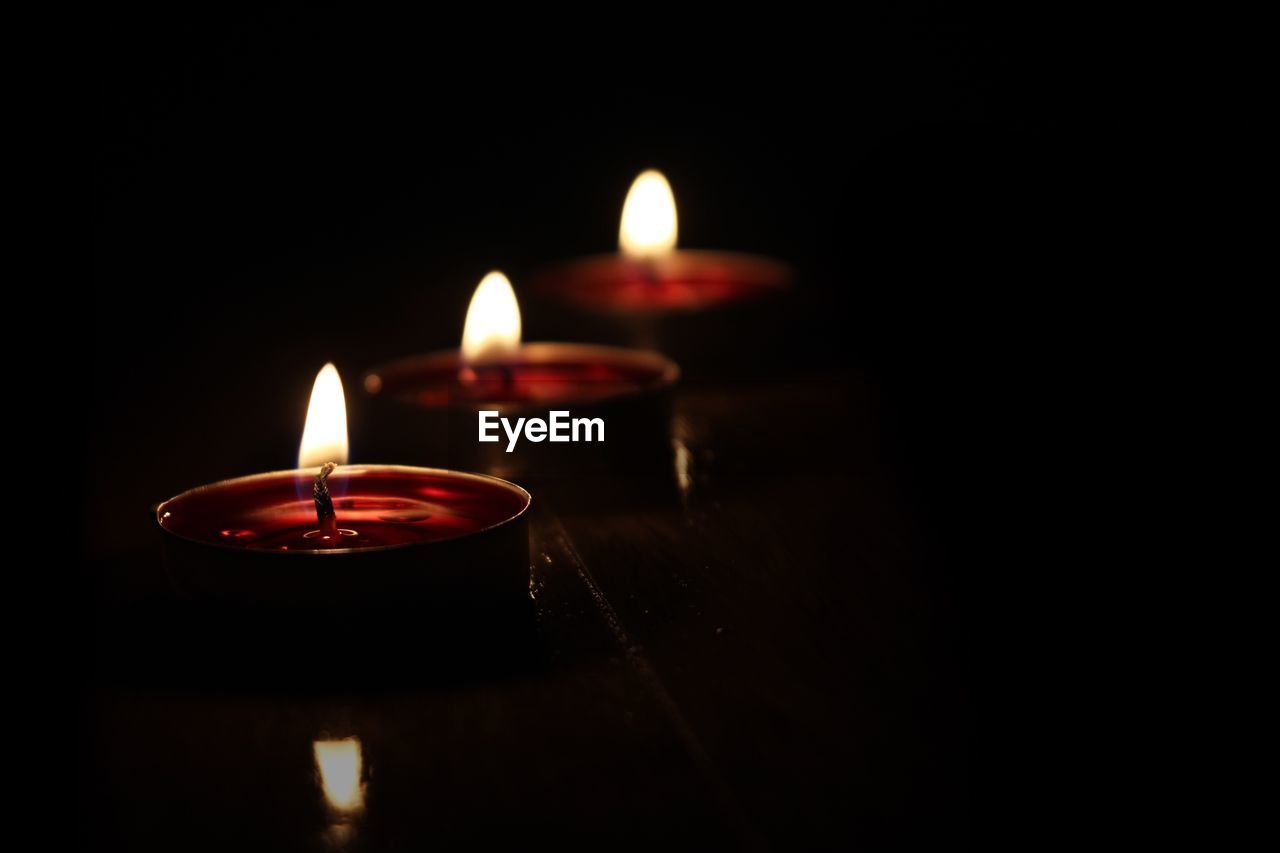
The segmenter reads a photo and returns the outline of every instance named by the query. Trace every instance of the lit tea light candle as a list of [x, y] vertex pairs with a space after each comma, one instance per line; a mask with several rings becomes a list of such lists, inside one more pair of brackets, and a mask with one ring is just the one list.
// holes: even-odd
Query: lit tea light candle
[[395, 465], [349, 465], [344, 392], [336, 369], [327, 364], [315, 380], [298, 457], [299, 469], [251, 475], [192, 489], [160, 504], [155, 511], [171, 573], [181, 589], [193, 596], [284, 603], [390, 598], [415, 593], [449, 596], [451, 589], [485, 589], [523, 596], [527, 586], [527, 533], [524, 517], [532, 499], [524, 489], [491, 476]]
[[678, 219], [674, 194], [664, 174], [650, 169], [636, 177], [625, 200], [619, 230], [619, 252], [572, 261], [539, 275], [533, 283], [535, 291], [593, 311], [658, 314], [695, 311], [745, 300], [784, 288], [793, 279], [791, 268], [777, 260], [743, 253], [677, 249]]
[[[677, 365], [657, 352], [573, 343], [523, 343], [521, 316], [514, 291], [507, 277], [497, 271], [487, 274], [476, 289], [465, 318], [461, 348], [407, 358], [372, 370], [364, 378], [364, 388], [371, 397], [374, 411], [382, 414], [378, 438], [402, 440], [393, 448], [399, 459], [432, 459], [445, 452], [455, 461], [508, 475], [533, 471], [549, 472], [564, 464], [573, 468], [634, 456], [657, 445], [667, 447], [666, 431], [670, 390], [680, 375]], [[603, 434], [594, 449], [550, 435], [546, 441], [536, 436], [514, 448], [506, 441], [482, 442], [480, 414], [490, 411], [489, 421], [546, 421], [557, 412], [576, 419], [601, 420]], [[448, 435], [433, 441], [428, 438], [447, 419]]]

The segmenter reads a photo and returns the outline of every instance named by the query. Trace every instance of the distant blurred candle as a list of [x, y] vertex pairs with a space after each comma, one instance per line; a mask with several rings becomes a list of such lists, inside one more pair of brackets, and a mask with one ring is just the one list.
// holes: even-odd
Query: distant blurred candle
[[677, 250], [678, 220], [674, 194], [663, 173], [647, 169], [634, 180], [624, 203], [619, 230], [619, 254], [595, 256], [569, 262], [538, 275], [533, 282], [535, 292], [599, 312], [654, 314], [694, 311], [736, 302], [785, 288], [793, 278], [790, 268], [778, 260], [739, 253]]

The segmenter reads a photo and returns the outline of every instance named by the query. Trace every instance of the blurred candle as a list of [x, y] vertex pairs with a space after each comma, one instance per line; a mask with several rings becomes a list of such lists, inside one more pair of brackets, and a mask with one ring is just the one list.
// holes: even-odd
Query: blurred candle
[[[645, 350], [572, 343], [527, 343], [522, 340], [523, 324], [514, 289], [505, 275], [495, 270], [484, 276], [471, 298], [459, 348], [409, 357], [371, 370], [362, 382], [370, 398], [370, 412], [377, 423], [376, 436], [386, 457], [439, 464], [442, 453], [460, 466], [508, 476], [649, 464], [655, 450], [668, 453], [669, 392], [680, 374], [677, 365], [659, 353]], [[593, 446], [569, 442], [524, 443], [513, 453], [506, 452], [504, 442], [480, 444], [478, 440], [478, 413], [492, 411], [509, 418], [536, 417], [546, 419], [551, 411], [571, 412], [575, 418], [599, 418], [607, 423], [607, 439]]]
[[624, 202], [619, 228], [619, 253], [599, 255], [568, 262], [537, 275], [533, 281], [534, 292], [587, 309], [606, 313], [663, 314], [695, 311], [742, 301], [785, 288], [794, 277], [790, 268], [777, 259], [733, 252], [677, 249], [678, 217], [674, 192], [664, 174], [653, 169], [642, 172], [633, 182]]

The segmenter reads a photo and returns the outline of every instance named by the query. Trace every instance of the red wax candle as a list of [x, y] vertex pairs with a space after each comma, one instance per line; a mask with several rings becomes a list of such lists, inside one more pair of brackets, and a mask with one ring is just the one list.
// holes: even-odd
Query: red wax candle
[[538, 275], [533, 281], [534, 292], [602, 313], [659, 314], [696, 311], [752, 299], [785, 288], [793, 278], [790, 268], [776, 260], [747, 254], [713, 251], [673, 250], [659, 257], [638, 260], [620, 254], [598, 255], [566, 263]]
[[312, 604], [393, 603], [421, 596], [464, 604], [482, 603], [486, 595], [515, 599], [527, 594], [528, 558], [525, 516], [532, 499], [522, 487], [489, 476], [384, 464], [338, 467], [328, 479], [339, 541], [325, 541], [312, 493], [316, 470], [307, 469], [258, 474], [198, 487], [161, 503], [154, 513], [165, 543], [168, 568], [180, 590], [194, 597], [270, 604]]
[[171, 576], [180, 590], [192, 597], [258, 604], [287, 605], [390, 604], [430, 600], [447, 607], [488, 606], [499, 602], [527, 599], [528, 543], [524, 517], [532, 498], [522, 487], [490, 477], [444, 470], [386, 465], [345, 466], [348, 449], [344, 392], [336, 368], [327, 364], [316, 377], [299, 454], [299, 469], [242, 477], [192, 489], [159, 504], [155, 511]]
[[312, 494], [315, 471], [295, 470], [247, 476], [189, 490], [157, 506], [157, 523], [168, 533], [194, 543], [228, 549], [285, 552], [327, 557], [372, 549], [385, 549], [434, 543], [482, 532], [520, 517], [531, 503], [528, 493], [513, 484], [487, 476], [432, 469], [384, 465], [340, 466], [328, 479], [338, 534], [337, 541], [323, 535]]
[[457, 351], [443, 351], [404, 359], [375, 369], [365, 376], [364, 385], [368, 393], [423, 407], [482, 407], [507, 411], [522, 407], [560, 408], [592, 406], [629, 397], [638, 397], [667, 390], [680, 375], [677, 365], [657, 353], [595, 345], [560, 343], [529, 343], [520, 345], [507, 356], [478, 365], [469, 365]]
[[793, 280], [791, 269], [780, 261], [742, 253], [676, 250], [676, 208], [671, 188], [660, 172], [646, 171], [635, 180], [624, 204], [618, 254], [599, 255], [569, 262], [537, 276], [533, 282], [534, 291], [592, 311], [632, 314], [661, 314], [696, 311], [743, 301], [785, 288]]
[[[402, 459], [483, 470], [506, 476], [561, 473], [588, 468], [606, 469], [652, 462], [655, 455], [668, 450], [669, 391], [679, 377], [678, 365], [655, 352], [585, 344], [520, 342], [521, 322], [514, 292], [503, 274], [490, 272], [476, 290], [465, 322], [462, 348], [406, 358], [371, 370], [363, 380], [382, 453]], [[490, 410], [510, 419], [547, 418], [552, 411], [567, 412], [575, 418], [599, 418], [603, 423], [603, 439], [595, 444], [521, 441], [513, 452], [505, 438], [493, 443], [479, 442], [477, 415]]]

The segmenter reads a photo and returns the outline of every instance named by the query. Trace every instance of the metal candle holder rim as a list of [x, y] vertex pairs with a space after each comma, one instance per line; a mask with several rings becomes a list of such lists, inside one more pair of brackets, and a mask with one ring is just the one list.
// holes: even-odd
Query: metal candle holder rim
[[[482, 535], [518, 520], [527, 514], [532, 502], [532, 495], [519, 485], [492, 475], [417, 466], [371, 463], [360, 463], [352, 465], [340, 466], [339, 470], [369, 468], [389, 469], [411, 473], [425, 473], [492, 482], [513, 491], [523, 498], [522, 504], [518, 511], [485, 527], [440, 540], [402, 543], [354, 548], [340, 548], [305, 550], [255, 550], [252, 554], [287, 559], [346, 554], [366, 554], [427, 548], [455, 542]], [[162, 524], [162, 514], [166, 506], [185, 497], [225, 486], [282, 476], [313, 475], [306, 469], [284, 469], [224, 479], [186, 490], [155, 505], [153, 515], [156, 524], [164, 534], [198, 546], [232, 552], [245, 553], [248, 549], [205, 539], [198, 539], [178, 533]]]

